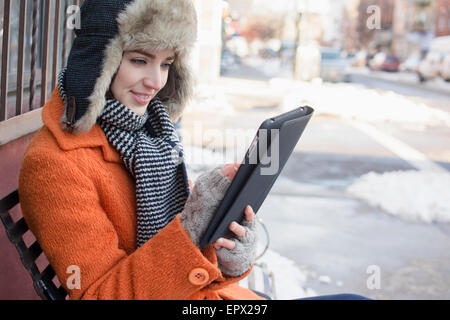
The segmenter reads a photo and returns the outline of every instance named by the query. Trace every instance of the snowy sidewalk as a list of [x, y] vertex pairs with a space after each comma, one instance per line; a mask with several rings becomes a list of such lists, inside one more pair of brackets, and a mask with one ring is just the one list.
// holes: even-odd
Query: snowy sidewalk
[[418, 78], [417, 74], [409, 72], [393, 72], [377, 71], [373, 71], [367, 68], [351, 68], [350, 71], [351, 74], [355, 74], [362, 75], [378, 79], [406, 85], [410, 86], [429, 90], [437, 92], [442, 93], [450, 94], [450, 82], [447, 82], [440, 78], [424, 81], [426, 82], [421, 83]]

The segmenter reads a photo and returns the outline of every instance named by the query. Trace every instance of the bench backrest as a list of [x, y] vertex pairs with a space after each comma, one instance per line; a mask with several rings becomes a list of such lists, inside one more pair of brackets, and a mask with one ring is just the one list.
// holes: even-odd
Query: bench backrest
[[13, 192], [0, 200], [0, 218], [6, 230], [7, 237], [16, 248], [19, 254], [22, 264], [29, 273], [32, 279], [34, 288], [37, 294], [44, 300], [65, 300], [67, 295], [65, 290], [62, 285], [57, 286], [53, 281], [56, 276], [54, 271], [50, 264], [44, 267], [41, 273], [35, 261], [43, 254], [44, 254], [38, 242], [34, 241], [28, 248], [23, 239], [24, 235], [29, 229], [23, 217], [14, 222], [10, 213], [11, 209], [12, 209], [19, 204], [19, 194], [17, 189]]

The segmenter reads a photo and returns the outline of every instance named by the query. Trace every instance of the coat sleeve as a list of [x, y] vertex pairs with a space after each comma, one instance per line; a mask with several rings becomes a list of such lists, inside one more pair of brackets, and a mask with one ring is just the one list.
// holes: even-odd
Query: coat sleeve
[[[221, 273], [216, 264], [206, 258], [194, 245], [181, 225], [179, 215], [154, 237], [129, 255], [118, 246], [118, 234], [101, 205], [94, 183], [76, 166], [61, 154], [45, 152], [35, 152], [25, 156], [19, 179], [20, 202], [24, 216], [31, 230], [36, 237], [62, 284], [69, 294], [70, 299], [184, 299], [222, 278]], [[192, 282], [192, 274], [195, 270], [204, 272], [206, 281], [200, 284]], [[79, 287], [76, 281], [74, 271], [79, 270]]]

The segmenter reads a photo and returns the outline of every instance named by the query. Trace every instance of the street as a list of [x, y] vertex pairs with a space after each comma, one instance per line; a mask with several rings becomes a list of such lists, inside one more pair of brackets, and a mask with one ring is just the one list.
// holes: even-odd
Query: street
[[[223, 152], [222, 147], [235, 149], [234, 157], [222, 157], [223, 162], [239, 161], [258, 126], [266, 118], [283, 112], [290, 95], [299, 95], [312, 106], [317, 107], [316, 112], [278, 180], [258, 213], [269, 229], [271, 249], [294, 261], [307, 276], [304, 286], [313, 290], [318, 294], [355, 293], [378, 299], [450, 299], [450, 223], [441, 221], [427, 223], [417, 220], [406, 220], [351, 195], [347, 190], [358, 178], [370, 172], [376, 173], [433, 171], [443, 175], [450, 171], [450, 128], [448, 121], [450, 95], [393, 82], [365, 75], [355, 74], [350, 84], [302, 84], [304, 90], [289, 88], [285, 81], [251, 80], [240, 78], [223, 77], [217, 85], [210, 89], [210, 96], [221, 96], [220, 100], [211, 100], [196, 110], [194, 106], [183, 117], [183, 127], [187, 137], [192, 136], [195, 124], [201, 123], [202, 129], [210, 133], [200, 141], [188, 139], [187, 143]], [[397, 103], [414, 103], [411, 113], [417, 113], [416, 105], [441, 112], [421, 123], [411, 114], [411, 118], [392, 112], [389, 122], [370, 116], [370, 110], [355, 111], [336, 106], [336, 111], [324, 110], [321, 105], [325, 100], [314, 100], [318, 96], [336, 100], [340, 93], [343, 102], [352, 101], [347, 92], [355, 92], [355, 99], [365, 99], [377, 94], [382, 104], [392, 101], [392, 105], [380, 105], [381, 112], [395, 108]], [[368, 288], [368, 278], [372, 266], [379, 268], [381, 275], [379, 288]], [[399, 192], [398, 201], [409, 202]], [[216, 93], [223, 89], [223, 97]], [[334, 97], [333, 89], [339, 92]], [[197, 166], [198, 171], [206, 167]], [[234, 128], [236, 137], [230, 137], [233, 133]]]

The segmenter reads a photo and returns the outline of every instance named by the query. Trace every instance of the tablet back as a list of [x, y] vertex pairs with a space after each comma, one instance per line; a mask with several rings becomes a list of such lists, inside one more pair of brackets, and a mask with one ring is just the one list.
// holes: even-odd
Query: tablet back
[[260, 127], [254, 141], [247, 151], [244, 161], [241, 165], [235, 177], [202, 239], [201, 246], [203, 248], [221, 237], [232, 235], [228, 228], [232, 221], [240, 222], [244, 217], [244, 210], [247, 205], [251, 206], [256, 214], [290, 156], [312, 115], [313, 109], [309, 107], [302, 107], [276, 117], [266, 120]]

